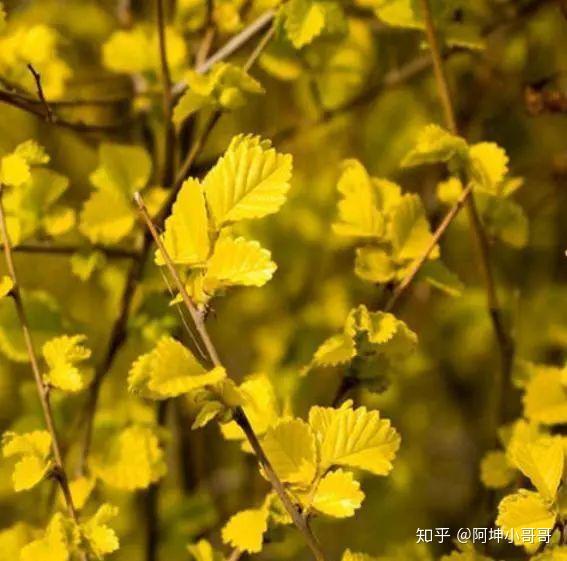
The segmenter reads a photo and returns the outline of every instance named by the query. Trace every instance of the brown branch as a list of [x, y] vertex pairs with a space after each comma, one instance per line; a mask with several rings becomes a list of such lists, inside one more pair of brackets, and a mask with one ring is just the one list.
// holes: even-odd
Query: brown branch
[[54, 115], [50, 105], [47, 101], [43, 89], [41, 79], [41, 75], [35, 69], [32, 64], [28, 64], [27, 67], [31, 73], [35, 81], [36, 85], [38, 98], [45, 109], [45, 113], [47, 122], [52, 123], [54, 122]]
[[[125, 289], [122, 296], [119, 314], [113, 326], [109, 340], [108, 350], [100, 366], [96, 372], [85, 409], [85, 419], [86, 427], [79, 462], [79, 472], [84, 473], [86, 469], [88, 456], [90, 450], [95, 413], [102, 382], [106, 374], [111, 367], [118, 352], [126, 339], [128, 318], [136, 286], [142, 277], [144, 266], [149, 256], [152, 245], [152, 237], [146, 229], [142, 246], [137, 258], [132, 265], [127, 277]], [[214, 127], [222, 114], [218, 111], [212, 114], [193, 144], [176, 176], [174, 183], [164, 204], [156, 219], [156, 224], [161, 225], [169, 214], [179, 191], [184, 181], [190, 174], [196, 159]], [[255, 50], [249, 60], [255, 61], [259, 55], [259, 51]]]
[[[33, 243], [23, 243], [12, 248], [13, 253], [40, 254], [62, 256], [67, 256], [84, 251], [97, 251], [103, 253], [106, 257], [122, 259], [134, 259], [138, 257], [138, 251], [131, 249], [116, 247], [110, 247], [96, 244], [91, 246], [72, 245]], [[3, 245], [0, 243], [0, 249], [3, 249]]]
[[23, 302], [11, 248], [11, 242], [7, 227], [2, 197], [3, 187], [0, 183], [0, 233], [2, 238], [4, 254], [7, 270], [13, 284], [11, 295], [15, 305], [33, 375], [41, 405], [45, 423], [50, 434], [54, 465], [54, 475], [59, 484], [70, 515], [74, 521], [78, 523], [78, 518], [70, 490], [61, 452], [61, 448], [54, 421], [50, 400], [50, 388], [43, 380]]
[[163, 103], [163, 115], [165, 127], [165, 133], [163, 163], [163, 168], [161, 180], [163, 185], [170, 185], [173, 179], [175, 160], [175, 149], [176, 139], [175, 128], [172, 120], [173, 106], [172, 83], [167, 55], [166, 29], [164, 11], [164, 0], [156, 0], [156, 17], [157, 25], [161, 74]]
[[415, 260], [404, 279], [397, 285], [384, 307], [384, 311], [391, 311], [396, 303], [412, 282], [444, 234], [447, 229], [464, 205], [472, 190], [473, 185], [471, 182], [462, 192], [458, 200], [446, 214], [441, 222], [436, 229], [433, 235], [430, 243], [421, 255]]
[[[52, 125], [82, 133], [115, 133], [120, 131], [123, 127], [131, 124], [131, 121], [124, 121], [114, 124], [106, 124], [102, 125], [94, 124], [88, 124], [81, 121], [69, 121], [53, 113], [50, 123]], [[44, 106], [36, 101], [32, 102], [26, 100], [21, 95], [3, 90], [0, 90], [0, 102], [15, 107], [44, 120], [47, 120], [47, 116], [46, 111], [39, 108]]]
[[[480, 259], [479, 260], [485, 283], [488, 307], [499, 350], [501, 363], [500, 378], [495, 385], [497, 396], [496, 400], [499, 413], [498, 417], [503, 416], [503, 402], [510, 383], [514, 352], [514, 344], [506, 328], [500, 304], [494, 279], [491, 261], [489, 243], [480, 218], [472, 189], [466, 200], [466, 204], [472, 231], [474, 235]], [[452, 98], [442, 59], [441, 51], [431, 10], [429, 0], [420, 0], [425, 24], [425, 29], [432, 56], [434, 71], [438, 92], [445, 116], [446, 125], [453, 134], [458, 134], [458, 130]], [[495, 423], [499, 423], [502, 419], [495, 419]]]
[[[253, 450], [259, 463], [275, 491], [298, 529], [302, 534], [317, 561], [325, 561], [325, 557], [320, 545], [299, 511], [292, 503], [282, 483], [279, 479], [267, 457], [243, 409], [239, 406], [233, 409], [233, 417], [235, 421], [243, 431]], [[221, 362], [215, 347], [210, 337], [202, 316], [196, 308], [191, 299], [170, 257], [152, 220], [140, 194], [136, 192], [134, 199], [138, 206], [140, 215], [160, 252], [165, 264], [190, 315], [196, 330], [207, 352], [208, 359], [212, 366], [221, 366]]]

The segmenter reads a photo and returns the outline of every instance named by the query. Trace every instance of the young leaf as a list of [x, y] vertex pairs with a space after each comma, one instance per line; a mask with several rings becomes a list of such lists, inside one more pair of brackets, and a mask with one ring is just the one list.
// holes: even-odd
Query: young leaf
[[[401, 202], [393, 211], [389, 228], [389, 236], [392, 241], [395, 259], [399, 261], [413, 260], [421, 256], [426, 248], [430, 245], [432, 238], [430, 228], [421, 199], [418, 195], [407, 194], [402, 197]], [[437, 247], [430, 253], [430, 258], [438, 257], [439, 251]]]
[[362, 469], [377, 475], [386, 475], [392, 470], [392, 463], [400, 444], [400, 436], [391, 426], [390, 421], [380, 418], [379, 411], [367, 411], [366, 407], [340, 409], [312, 407], [309, 414], [309, 423], [314, 431], [320, 448], [320, 462], [323, 470], [333, 465]]
[[114, 530], [110, 528], [107, 524], [110, 520], [116, 517], [118, 513], [118, 508], [104, 503], [91, 518], [80, 526], [81, 532], [88, 545], [88, 549], [96, 559], [101, 559], [106, 555], [118, 550], [119, 546], [119, 541]]
[[13, 432], [5, 432], [2, 438], [2, 448], [3, 456], [7, 458], [16, 456], [18, 459], [12, 477], [14, 488], [16, 492], [30, 489], [42, 480], [52, 465], [48, 459], [51, 449], [51, 435], [46, 431], [35, 431], [22, 434], [17, 434]]
[[346, 363], [356, 356], [356, 346], [353, 338], [347, 334], [338, 334], [330, 337], [319, 346], [314, 355], [313, 364], [320, 366], [334, 366]]
[[[281, 409], [278, 402], [274, 387], [268, 377], [264, 375], [256, 375], [247, 379], [239, 386], [240, 394], [243, 400], [243, 408], [249, 420], [257, 435], [264, 435], [267, 429], [278, 421], [281, 415]], [[231, 440], [245, 440], [245, 435], [235, 421], [231, 422], [221, 425], [221, 430], [225, 438]]]
[[526, 387], [523, 399], [524, 409], [525, 416], [532, 421], [547, 425], [562, 424], [567, 422], [567, 396], [565, 391], [564, 378], [565, 369], [553, 368], [539, 367], [531, 378]]
[[262, 550], [263, 535], [267, 529], [267, 513], [265, 509], [248, 509], [240, 512], [232, 516], [222, 530], [222, 538], [225, 543], [241, 550], [251, 553], [258, 553]]
[[531, 536], [523, 537], [522, 532], [523, 528], [533, 532], [542, 529], [551, 530], [554, 526], [557, 514], [551, 505], [538, 493], [522, 489], [516, 493], [506, 496], [500, 503], [498, 507], [498, 516], [496, 520], [496, 524], [501, 527], [504, 532], [512, 536], [515, 544], [520, 545], [525, 543], [534, 545], [535, 541], [531, 541]]
[[359, 552], [353, 552], [348, 548], [343, 554], [341, 561], [378, 561], [377, 558], [371, 556], [367, 554]]
[[189, 552], [192, 556], [195, 561], [223, 561], [224, 558], [221, 553], [213, 549], [209, 541], [205, 539], [200, 539], [197, 543], [188, 545], [187, 548]]
[[385, 250], [375, 247], [362, 247], [356, 249], [355, 270], [355, 274], [365, 281], [376, 283], [383, 284], [392, 281], [396, 274], [396, 265]]
[[380, 238], [384, 233], [384, 218], [377, 208], [376, 189], [363, 166], [356, 160], [347, 160], [343, 165], [343, 170], [337, 187], [343, 198], [338, 204], [339, 216], [339, 221], [332, 226], [334, 230], [338, 235], [367, 238]]
[[499, 194], [499, 187], [508, 172], [508, 165], [509, 159], [504, 150], [495, 143], [483, 142], [471, 146], [469, 149], [469, 157], [470, 175], [480, 189], [494, 195]]
[[91, 357], [91, 350], [81, 344], [86, 340], [86, 335], [76, 335], [74, 336], [63, 336], [52, 339], [45, 343], [42, 348], [42, 353], [48, 367], [48, 371], [44, 376], [44, 381], [49, 384], [64, 391], [72, 392], [76, 392], [85, 388], [88, 382], [89, 372], [77, 365]]
[[264, 92], [262, 86], [243, 69], [230, 63], [220, 62], [215, 64], [205, 76], [191, 69], [186, 75], [187, 89], [175, 107], [173, 115], [173, 120], [178, 126], [192, 114], [206, 107], [211, 108], [221, 108], [229, 110], [236, 109], [246, 104], [246, 94], [260, 94]]
[[215, 228], [218, 229], [224, 225], [244, 219], [259, 218], [276, 212], [283, 204], [290, 186], [292, 163], [291, 155], [277, 153], [267, 141], [261, 141], [259, 137], [240, 135], [234, 138], [223, 156], [206, 176], [203, 182], [205, 194]]
[[309, 425], [300, 419], [283, 419], [268, 429], [262, 443], [265, 453], [282, 482], [307, 485], [314, 479], [316, 468], [316, 453], [314, 436]]
[[186, 347], [176, 340], [165, 335], [158, 342], [155, 348], [150, 352], [140, 356], [133, 364], [128, 375], [128, 385], [131, 392], [155, 399], [165, 399], [183, 394], [199, 388], [218, 383], [226, 377], [226, 371], [221, 367], [217, 367], [207, 372], [198, 362]]
[[313, 41], [322, 32], [325, 25], [325, 9], [323, 3], [311, 0], [291, 0], [283, 6], [282, 12], [284, 19], [284, 28], [291, 42], [295, 48], [299, 49]]
[[271, 253], [260, 246], [259, 242], [246, 240], [242, 238], [232, 238], [226, 237], [220, 239], [216, 244], [212, 255], [208, 263], [206, 275], [204, 280], [206, 292], [212, 293], [220, 287], [237, 285], [248, 286], [261, 286], [270, 280], [277, 267], [271, 259]]
[[135, 192], [141, 190], [148, 182], [151, 172], [151, 160], [147, 152], [142, 147], [137, 146], [104, 143], [99, 146], [99, 166], [90, 176], [90, 181], [96, 188], [84, 205], [80, 219], [80, 230], [94, 243], [116, 243], [129, 234], [135, 223], [135, 213], [132, 206], [131, 198]]
[[147, 488], [150, 484], [160, 479], [166, 473], [166, 466], [158, 438], [152, 429], [148, 427], [134, 425], [123, 430], [104, 442], [104, 449], [95, 451], [91, 459], [91, 467], [94, 474], [107, 484], [118, 489], [130, 490]]
[[353, 516], [356, 509], [360, 508], [365, 496], [361, 490], [359, 482], [355, 480], [351, 472], [347, 472], [339, 469], [327, 474], [320, 482], [315, 493], [312, 501], [312, 505], [314, 509], [326, 515], [338, 518], [343, 518]]
[[72, 521], [68, 519], [61, 513], [56, 513], [49, 523], [42, 537], [31, 542], [22, 548], [20, 555], [20, 561], [67, 561], [71, 558], [71, 554], [75, 551], [80, 539], [78, 529], [74, 526]]
[[[165, 222], [165, 231], [162, 238], [165, 248], [174, 263], [185, 265], [193, 265], [205, 263], [209, 253], [209, 242], [208, 221], [205, 201], [202, 187], [197, 179], [188, 178], [183, 184], [178, 194], [170, 215]], [[155, 258], [156, 264], [161, 265], [165, 263], [158, 248]]]
[[509, 456], [511, 460], [522, 473], [529, 478], [544, 499], [550, 501], [554, 500], [563, 473], [564, 459], [563, 445], [560, 438], [553, 438], [545, 437], [533, 442], [519, 443], [509, 449]]
[[10, 186], [17, 187], [25, 183], [30, 177], [31, 173], [29, 164], [22, 156], [16, 153], [12, 153], [2, 158], [0, 162], [0, 183]]
[[431, 124], [424, 128], [419, 135], [416, 145], [406, 156], [402, 162], [402, 167], [410, 167], [428, 163], [447, 162], [456, 156], [462, 156], [466, 155], [467, 149], [467, 144], [463, 138], [453, 135], [437, 125]]
[[489, 489], [499, 489], [507, 486], [512, 483], [516, 473], [510, 464], [504, 452], [500, 451], [491, 451], [486, 453], [482, 460], [480, 468], [480, 475], [482, 483]]
[[14, 285], [12, 280], [10, 276], [4, 275], [0, 278], [0, 298], [3, 298], [9, 294], [12, 290], [14, 286]]

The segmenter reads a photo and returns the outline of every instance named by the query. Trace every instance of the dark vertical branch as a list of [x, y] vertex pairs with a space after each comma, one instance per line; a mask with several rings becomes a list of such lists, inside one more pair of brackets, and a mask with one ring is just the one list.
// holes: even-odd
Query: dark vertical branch
[[[495, 380], [494, 389], [496, 411], [493, 420], [495, 428], [503, 419], [506, 394], [510, 386], [514, 352], [514, 345], [506, 327], [495, 284], [491, 262], [489, 243], [480, 218], [472, 190], [466, 200], [469, 219], [480, 258], [479, 262], [484, 278], [489, 312], [499, 349], [501, 366], [499, 373], [499, 379]], [[450, 90], [444, 67], [441, 51], [430, 6], [429, 0], [420, 0], [425, 24], [425, 29], [432, 56], [434, 71], [438, 92], [445, 116], [446, 125], [453, 134], [459, 134]]]
[[175, 148], [176, 138], [175, 129], [172, 119], [173, 107], [172, 84], [171, 76], [167, 56], [167, 50], [166, 27], [164, 9], [164, 0], [156, 0], [156, 15], [159, 44], [159, 51], [163, 97], [163, 114], [165, 130], [163, 164], [163, 168], [161, 176], [162, 185], [171, 185], [174, 176], [175, 160]]

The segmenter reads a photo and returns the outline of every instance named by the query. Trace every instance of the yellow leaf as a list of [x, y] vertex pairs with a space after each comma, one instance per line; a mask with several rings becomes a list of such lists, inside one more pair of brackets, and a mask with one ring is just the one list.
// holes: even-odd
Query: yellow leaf
[[31, 542], [21, 549], [20, 556], [20, 561], [67, 561], [71, 559], [71, 553], [79, 541], [79, 537], [77, 532], [70, 521], [66, 520], [63, 514], [57, 513], [53, 517], [47, 527], [43, 536]]
[[166, 473], [166, 467], [158, 438], [152, 429], [148, 427], [134, 425], [123, 430], [110, 439], [105, 440], [103, 449], [94, 452], [91, 461], [92, 472], [107, 484], [118, 489], [130, 490], [147, 488], [150, 484], [160, 479]]
[[480, 468], [481, 473], [480, 477], [482, 482], [487, 488], [494, 489], [502, 488], [507, 486], [514, 480], [515, 472], [507, 459], [506, 454], [502, 451], [492, 451], [486, 453], [482, 460]]
[[22, 548], [33, 539], [33, 531], [26, 523], [18, 522], [10, 526], [0, 530], [0, 548], [6, 560], [18, 560]]
[[41, 458], [37, 456], [26, 455], [16, 463], [12, 477], [15, 491], [18, 492], [30, 489], [42, 480], [46, 474], [50, 466]]
[[272, 466], [282, 482], [307, 485], [313, 480], [316, 470], [316, 453], [314, 436], [309, 425], [300, 419], [283, 419], [268, 429], [262, 443], [265, 452]]
[[[162, 238], [166, 250], [174, 263], [185, 265], [194, 265], [206, 262], [209, 252], [209, 243], [208, 220], [203, 190], [198, 180], [190, 178], [184, 182], [173, 205], [171, 215], [165, 220], [165, 231]], [[161, 265], [165, 263], [158, 248], [156, 252], [156, 264]]]
[[152, 165], [150, 156], [142, 146], [106, 143], [102, 143], [99, 147], [98, 155], [99, 159], [99, 165], [91, 174], [89, 178], [92, 184], [98, 189], [123, 194], [128, 198], [138, 191], [145, 187], [150, 177]]
[[285, 16], [284, 27], [294, 47], [298, 49], [312, 42], [323, 30], [325, 23], [325, 12], [324, 7], [321, 3], [310, 0], [290, 0], [284, 7], [283, 11]]
[[243, 69], [230, 63], [220, 62], [215, 64], [209, 72], [204, 75], [193, 70], [186, 73], [187, 89], [175, 107], [172, 120], [179, 125], [188, 117], [195, 112], [205, 107], [216, 108], [222, 108], [230, 110], [243, 106], [246, 102], [246, 94], [259, 94], [264, 92], [262, 86]]
[[292, 163], [291, 155], [277, 153], [267, 141], [262, 141], [259, 137], [239, 135], [235, 137], [225, 153], [204, 179], [203, 184], [208, 205], [215, 228], [218, 229], [225, 224], [245, 219], [259, 218], [277, 212], [284, 202], [290, 186]]
[[42, 348], [42, 353], [48, 367], [48, 371], [44, 376], [44, 381], [52, 386], [68, 392], [76, 392], [85, 388], [89, 380], [90, 372], [77, 365], [91, 357], [91, 351], [82, 344], [86, 341], [86, 335], [76, 335], [74, 336], [63, 336], [52, 339], [45, 343]]
[[367, 554], [358, 552], [353, 552], [348, 548], [343, 554], [341, 561], [378, 561], [377, 558], [371, 556]]
[[88, 545], [88, 549], [98, 560], [104, 556], [115, 551], [119, 548], [119, 541], [114, 531], [107, 525], [108, 521], [117, 516], [118, 512], [118, 508], [108, 504], [103, 504], [89, 520], [81, 525], [82, 534]]
[[50, 159], [49, 155], [46, 153], [45, 149], [34, 140], [30, 139], [19, 144], [15, 149], [14, 153], [21, 157], [30, 165], [40, 165], [49, 163]]
[[340, 469], [328, 473], [320, 482], [314, 495], [312, 505], [316, 510], [324, 514], [338, 518], [343, 518], [353, 516], [356, 509], [360, 508], [365, 496], [361, 490], [359, 482], [355, 480], [351, 472], [346, 472]]
[[186, 347], [176, 340], [165, 335], [158, 342], [155, 348], [150, 352], [139, 357], [131, 367], [128, 377], [129, 391], [156, 399], [165, 399], [177, 396], [208, 385], [216, 384], [226, 377], [226, 371], [221, 367], [217, 367], [208, 372], [203, 368]]
[[93, 243], [113, 244], [121, 240], [130, 233], [135, 224], [135, 214], [133, 208], [124, 195], [113, 191], [101, 190], [93, 193], [83, 206], [80, 217], [80, 231]]
[[[555, 524], [557, 513], [542, 496], [538, 493], [521, 489], [519, 492], [506, 496], [500, 503], [498, 507], [498, 516], [496, 520], [496, 524], [501, 527], [504, 532], [512, 537], [515, 544], [519, 545], [526, 544], [536, 545], [537, 533], [537, 529], [544, 529], [551, 530]], [[536, 532], [532, 541], [530, 536], [522, 536], [522, 530], [525, 529]]]
[[356, 347], [353, 338], [346, 334], [340, 334], [331, 337], [326, 340], [319, 346], [314, 355], [313, 362], [315, 365], [326, 366], [334, 366], [348, 362], [356, 355]]
[[252, 509], [242, 511], [232, 516], [226, 525], [222, 528], [222, 538], [225, 543], [230, 545], [235, 548], [252, 553], [257, 553], [261, 551], [262, 547], [263, 535], [267, 528], [267, 512], [263, 509]]
[[[157, 33], [153, 29], [148, 29], [141, 26], [137, 26], [129, 30], [122, 30], [114, 32], [102, 47], [103, 65], [113, 72], [135, 74], [149, 72], [157, 73], [160, 69], [160, 64]], [[183, 37], [172, 27], [167, 26], [166, 33], [167, 59], [172, 73], [177, 76], [186, 61], [187, 50]]]
[[427, 163], [447, 162], [456, 156], [464, 156], [467, 151], [467, 144], [463, 138], [453, 135], [437, 125], [432, 124], [425, 127], [419, 135], [415, 146], [403, 160], [402, 166], [407, 167], [419, 165]]
[[0, 182], [6, 185], [18, 187], [29, 179], [31, 174], [29, 165], [23, 156], [16, 153], [12, 153], [2, 158], [0, 164]]
[[73, 209], [62, 205], [56, 205], [43, 217], [43, 228], [48, 235], [52, 237], [60, 236], [69, 231], [75, 226], [76, 220], [76, 214]]
[[436, 193], [438, 200], [447, 205], [452, 205], [456, 204], [463, 191], [462, 182], [456, 177], [451, 177], [446, 180], [438, 183]]
[[523, 442], [515, 445], [509, 449], [509, 456], [511, 460], [522, 473], [530, 479], [543, 498], [550, 501], [554, 500], [563, 473], [564, 459], [563, 445], [560, 438], [543, 437], [534, 442]]
[[495, 143], [483, 142], [471, 146], [469, 149], [470, 167], [470, 173], [478, 188], [495, 195], [499, 194], [499, 187], [508, 172], [508, 165], [509, 159], [504, 150]]
[[0, 298], [2, 298], [8, 295], [12, 290], [14, 286], [12, 279], [8, 276], [7, 275], [3, 275], [0, 279]]
[[46, 431], [35, 431], [30, 433], [18, 434], [11, 432], [5, 432], [2, 438], [2, 450], [4, 457], [18, 457], [12, 477], [14, 488], [16, 492], [30, 489], [43, 479], [51, 465], [48, 459], [51, 449], [51, 435]]
[[[350, 407], [341, 409], [326, 408], [325, 412], [320, 411], [321, 407], [312, 407], [309, 414], [309, 422], [315, 433], [320, 449], [320, 461], [322, 470], [334, 465], [363, 469], [377, 475], [387, 475], [392, 468], [392, 463], [400, 444], [400, 435], [392, 428], [389, 420], [381, 419], [378, 411], [369, 411], [364, 407], [360, 407], [354, 410]], [[320, 421], [326, 419], [324, 424]]]
[[563, 369], [539, 367], [528, 382], [523, 399], [524, 411], [525, 416], [532, 421], [548, 425], [567, 423], [567, 394], [562, 379]]
[[271, 279], [277, 267], [271, 259], [271, 253], [260, 246], [259, 242], [246, 240], [242, 238], [232, 238], [226, 237], [219, 240], [216, 244], [212, 255], [208, 263], [204, 281], [206, 292], [213, 293], [218, 287], [238, 285], [247, 286], [262, 286]]
[[[400, 261], [411, 260], [415, 259], [421, 256], [432, 240], [432, 236], [429, 225], [422, 202], [419, 196], [415, 194], [406, 194], [402, 198], [398, 206], [393, 210], [389, 230], [389, 236], [392, 242], [395, 258]], [[437, 258], [439, 254], [438, 246], [430, 253], [430, 258]]]
[[68, 483], [75, 507], [80, 510], [84, 507], [94, 488], [96, 481], [93, 477], [79, 476]]
[[209, 541], [205, 539], [200, 539], [197, 543], [188, 545], [187, 548], [190, 554], [191, 554], [195, 561], [221, 561], [225, 558], [218, 552], [214, 550]]
[[334, 230], [338, 235], [368, 238], [380, 238], [384, 233], [384, 218], [377, 208], [376, 190], [364, 167], [356, 160], [347, 160], [344, 164], [344, 168], [337, 187], [343, 198], [338, 204], [339, 216], [339, 221], [332, 226]]
[[[275, 423], [280, 417], [280, 410], [274, 388], [269, 378], [264, 375], [255, 375], [244, 381], [239, 387], [240, 393], [244, 401], [243, 408], [249, 420], [257, 435], [263, 435], [269, 427]], [[234, 420], [221, 426], [221, 430], [225, 438], [231, 440], [241, 440], [245, 439], [245, 435]]]
[[362, 247], [356, 249], [355, 274], [363, 279], [370, 282], [383, 284], [389, 282], [394, 279], [396, 272], [396, 267], [390, 256], [382, 249], [374, 247]]

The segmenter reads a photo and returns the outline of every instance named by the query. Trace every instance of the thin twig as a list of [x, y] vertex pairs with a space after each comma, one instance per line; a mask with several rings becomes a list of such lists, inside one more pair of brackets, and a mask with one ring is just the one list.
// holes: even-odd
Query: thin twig
[[[142, 277], [144, 267], [149, 257], [152, 245], [152, 238], [147, 231], [137, 258], [132, 264], [128, 273], [124, 290], [122, 295], [119, 314], [114, 323], [109, 339], [108, 349], [102, 362], [97, 369], [92, 383], [89, 390], [89, 395], [85, 410], [85, 421], [86, 425], [80, 458], [79, 473], [85, 473], [92, 437], [94, 418], [102, 381], [111, 367], [118, 352], [126, 339], [127, 331], [127, 325], [132, 302], [137, 284]], [[156, 219], [157, 223], [161, 224], [169, 213], [177, 195], [194, 162], [212, 129], [211, 126], [204, 129], [201, 134], [196, 140], [181, 169], [178, 173], [173, 186], [170, 190], [168, 197]]]
[[[479, 260], [485, 282], [488, 307], [500, 354], [501, 365], [500, 378], [495, 385], [496, 400], [499, 413], [497, 417], [501, 417], [504, 412], [503, 404], [507, 388], [509, 387], [514, 353], [514, 344], [506, 329], [494, 279], [491, 262], [489, 243], [481, 221], [475, 201], [474, 195], [471, 190], [469, 195], [466, 199], [466, 204], [472, 231], [474, 235], [479, 254]], [[429, 0], [420, 0], [425, 24], [425, 29], [432, 57], [435, 76], [438, 92], [445, 116], [446, 125], [453, 134], [459, 134], [450, 90], [444, 67], [436, 30], [431, 11]], [[494, 422], [499, 423], [503, 418], [497, 418]]]
[[35, 81], [37, 90], [38, 97], [45, 109], [47, 122], [52, 123], [54, 122], [54, 115], [50, 105], [48, 103], [43, 90], [41, 79], [41, 75], [35, 69], [32, 64], [28, 64], [27, 66], [33, 77]]
[[464, 205], [472, 190], [474, 184], [470, 183], [462, 192], [458, 200], [446, 214], [441, 222], [436, 229], [433, 235], [430, 243], [421, 255], [415, 260], [404, 279], [397, 285], [384, 307], [384, 311], [391, 311], [398, 300], [407, 289], [438, 243], [451, 223]]
[[41, 405], [46, 426], [51, 437], [51, 443], [54, 465], [54, 473], [62, 492], [70, 515], [74, 521], [78, 522], [77, 512], [73, 502], [63, 461], [60, 444], [55, 426], [50, 400], [50, 388], [43, 380], [24, 306], [12, 253], [10, 237], [8, 232], [2, 197], [3, 187], [0, 183], [0, 231], [2, 238], [6, 266], [13, 285], [11, 293], [16, 309], [33, 375]]
[[[91, 252], [96, 251], [102, 253], [107, 257], [111, 258], [126, 259], [136, 259], [140, 253], [133, 249], [106, 246], [102, 245], [92, 245], [92, 246], [52, 244], [40, 243], [23, 243], [12, 248], [13, 253], [40, 254], [62, 256], [67, 256], [82, 252]], [[0, 249], [3, 249], [3, 245], [0, 243]]]
[[227, 561], [239, 561], [240, 557], [241, 557], [243, 552], [242, 551], [238, 549], [234, 549], [231, 553], [227, 559]]
[[164, 0], [156, 0], [156, 16], [159, 44], [159, 52], [162, 84], [163, 106], [163, 115], [165, 127], [164, 156], [163, 154], [163, 171], [161, 179], [163, 185], [170, 185], [173, 178], [175, 158], [175, 146], [176, 140], [175, 129], [172, 119], [173, 104], [172, 85], [171, 75], [167, 58], [167, 47], [166, 30], [164, 10]]
[[[203, 63], [196, 67], [197, 73], [206, 73], [216, 63], [224, 60], [236, 52], [246, 44], [252, 37], [258, 33], [274, 20], [275, 14], [275, 10], [268, 10], [251, 23], [239, 33], [233, 37]], [[173, 96], [179, 96], [187, 89], [187, 83], [184, 81], [180, 81], [173, 86]]]
[[[50, 124], [60, 127], [83, 133], [115, 133], [120, 131], [126, 126], [130, 125], [132, 121], [122, 121], [118, 123], [100, 125], [96, 124], [88, 124], [81, 121], [69, 121], [57, 115], [53, 114]], [[0, 102], [2, 102], [15, 107], [42, 119], [47, 119], [46, 111], [39, 108], [37, 102], [29, 102], [22, 98], [17, 94], [0, 89]]]
[[[258, 461], [276, 493], [282, 502], [297, 528], [302, 534], [317, 561], [325, 561], [325, 557], [320, 545], [299, 511], [292, 503], [282, 483], [270, 463], [254, 431], [244, 410], [239, 406], [233, 409], [233, 417], [235, 421], [243, 431], [251, 446], [256, 456]], [[202, 317], [196, 308], [172, 261], [139, 193], [135, 193], [134, 198], [141, 216], [157, 247], [190, 315], [196, 329], [207, 352], [209, 361], [212, 366], [221, 366], [221, 362]]]

